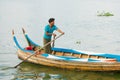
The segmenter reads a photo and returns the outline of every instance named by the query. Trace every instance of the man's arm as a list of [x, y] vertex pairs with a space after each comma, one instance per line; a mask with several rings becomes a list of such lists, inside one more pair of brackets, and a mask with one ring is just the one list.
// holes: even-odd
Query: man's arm
[[53, 34], [51, 33], [46, 32], [46, 35], [51, 36]]
[[56, 34], [54, 33], [50, 33], [46, 32], [46, 35], [50, 36], [54, 35], [52, 36], [56, 36]]
[[64, 32], [59, 29], [57, 29], [58, 32], [62, 34], [64, 34]]

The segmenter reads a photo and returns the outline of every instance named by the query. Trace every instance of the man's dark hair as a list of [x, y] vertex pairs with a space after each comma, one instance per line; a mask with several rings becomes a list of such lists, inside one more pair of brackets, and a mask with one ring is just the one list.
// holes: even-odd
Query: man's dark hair
[[52, 18], [51, 18], [47, 21], [50, 23], [54, 21], [56, 19]]

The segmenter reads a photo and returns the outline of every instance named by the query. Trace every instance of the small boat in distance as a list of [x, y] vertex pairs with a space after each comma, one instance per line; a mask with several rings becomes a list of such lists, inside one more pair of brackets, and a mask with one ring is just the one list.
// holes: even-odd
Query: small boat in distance
[[[99, 53], [84, 51], [72, 49], [62, 48], [53, 47], [51, 48], [52, 52], [53, 53], [44, 53], [44, 49], [40, 52], [42, 52], [42, 54], [35, 56], [30, 57], [27, 61], [31, 63], [39, 64], [41, 65], [54, 67], [66, 69], [81, 71], [120, 71], [120, 55], [113, 54], [107, 53]], [[24, 60], [31, 55], [34, 54], [35, 50], [30, 48], [30, 47], [26, 49], [26, 47], [22, 48], [18, 42], [16, 37], [13, 31], [13, 39], [17, 48], [18, 56], [20, 59]], [[37, 44], [31, 40], [27, 34], [26, 34], [24, 29], [23, 28], [23, 32], [29, 46], [39, 47], [40, 45]]]

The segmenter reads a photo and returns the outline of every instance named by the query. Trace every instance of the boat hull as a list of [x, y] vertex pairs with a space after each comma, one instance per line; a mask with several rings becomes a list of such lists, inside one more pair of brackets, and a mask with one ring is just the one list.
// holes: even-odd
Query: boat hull
[[[106, 62], [76, 62], [70, 61], [58, 60], [46, 58], [40, 55], [38, 56], [33, 56], [27, 60], [29, 62], [42, 65], [47, 66], [60, 68], [73, 70], [80, 71], [120, 71], [120, 62], [114, 62], [112, 63], [108, 62], [110, 63]], [[28, 52], [25, 52], [19, 49], [18, 52], [18, 57], [23, 60], [30, 56], [32, 54]]]

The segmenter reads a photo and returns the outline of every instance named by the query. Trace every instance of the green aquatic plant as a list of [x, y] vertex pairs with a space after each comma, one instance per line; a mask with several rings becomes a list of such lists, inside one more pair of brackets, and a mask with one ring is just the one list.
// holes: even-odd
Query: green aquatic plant
[[101, 12], [97, 11], [98, 15], [96, 16], [114, 16], [112, 13], [103, 11], [104, 12]]
[[76, 41], [76, 44], [81, 44], [81, 41]]

